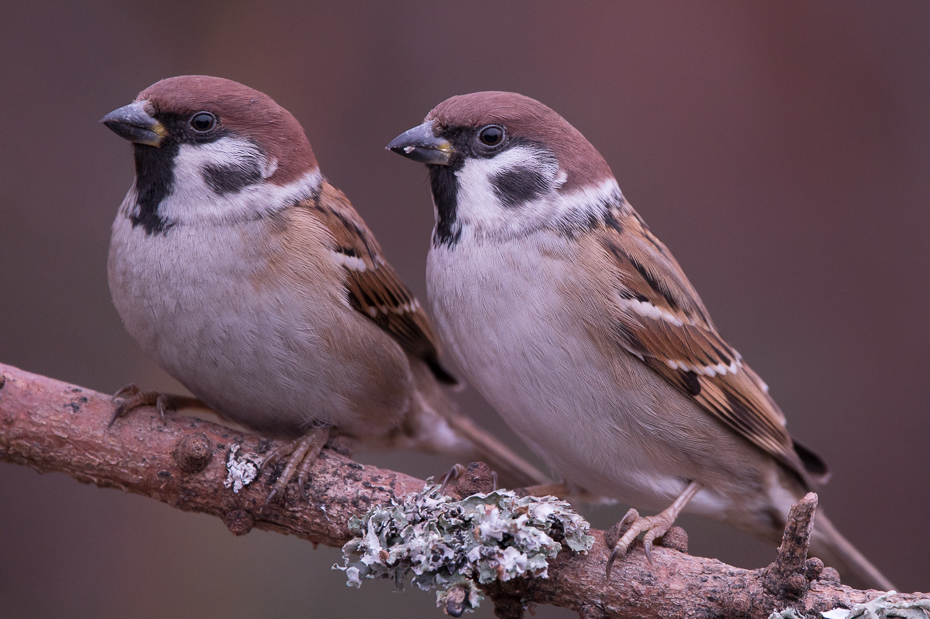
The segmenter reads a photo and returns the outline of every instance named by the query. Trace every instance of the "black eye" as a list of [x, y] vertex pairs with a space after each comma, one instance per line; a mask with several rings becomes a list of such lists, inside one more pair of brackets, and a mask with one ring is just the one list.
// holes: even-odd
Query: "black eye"
[[205, 132], [210, 130], [216, 125], [216, 117], [212, 114], [208, 112], [198, 112], [191, 117], [189, 123], [194, 130], [200, 132]]
[[496, 125], [490, 125], [481, 129], [478, 135], [480, 141], [487, 146], [496, 146], [502, 142], [504, 134], [503, 128]]

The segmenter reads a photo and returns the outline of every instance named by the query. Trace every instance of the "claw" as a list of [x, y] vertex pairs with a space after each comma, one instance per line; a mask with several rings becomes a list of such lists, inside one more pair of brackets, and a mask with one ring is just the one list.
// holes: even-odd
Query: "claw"
[[137, 395], [140, 391], [138, 387], [133, 383], [129, 383], [117, 391], [111, 398], [111, 402], [125, 397], [126, 395], [131, 397]]
[[277, 486], [274, 486], [267, 496], [265, 500], [262, 505], [262, 509], [271, 503], [277, 494], [278, 490]]
[[108, 429], [113, 426], [117, 419], [126, 415], [132, 410], [142, 406], [155, 405], [163, 423], [166, 423], [165, 411], [173, 411], [183, 408], [198, 408], [206, 410], [210, 410], [208, 406], [198, 399], [193, 397], [161, 393], [153, 391], [142, 392], [135, 384], [130, 383], [119, 390], [111, 398], [111, 402], [118, 403], [108, 424]]
[[608, 530], [605, 541], [612, 550], [607, 562], [606, 569], [606, 578], [609, 579], [614, 561], [621, 555], [625, 555], [628, 548], [619, 543], [621, 538], [635, 521], [639, 518], [639, 512], [634, 508], [630, 508], [620, 521]]
[[260, 473], [264, 472], [267, 466], [287, 454], [287, 462], [284, 469], [277, 479], [262, 506], [263, 508], [269, 504], [277, 497], [285, 497], [287, 483], [296, 477], [298, 485], [298, 492], [303, 500], [310, 501], [305, 487], [309, 479], [309, 472], [327, 441], [330, 433], [330, 428], [319, 428], [311, 431], [303, 437], [292, 443], [280, 446], [271, 452], [260, 465]]
[[463, 465], [456, 463], [444, 476], [440, 489], [440, 493], [444, 495], [448, 484], [453, 481], [459, 478], [467, 471]]
[[110, 402], [116, 404], [114, 412], [106, 428], [109, 429], [113, 426], [117, 419], [125, 415], [128, 411], [127, 400], [137, 396], [140, 392], [139, 388], [133, 383], [129, 383], [121, 388], [111, 396]]
[[637, 519], [639, 519], [639, 514], [637, 510], [631, 507], [617, 525], [619, 534], [622, 536]]
[[165, 394], [159, 394], [156, 399], [156, 408], [160, 416], [162, 423], [166, 423], [165, 416], [165, 412], [167, 408], [170, 408], [170, 401], [169, 397]]
[[611, 552], [608, 558], [606, 566], [606, 579], [609, 580], [610, 578], [612, 567], [616, 559], [620, 555], [618, 547], [614, 547]]
[[617, 525], [611, 529], [610, 533], [616, 531], [615, 535], [622, 535], [614, 546], [607, 562], [606, 574], [609, 579], [613, 563], [618, 556], [625, 555], [639, 534], [644, 533], [644, 551], [650, 566], [654, 567], [652, 552], [653, 544], [656, 539], [662, 537], [671, 527], [680, 512], [688, 502], [702, 487], [696, 482], [690, 481], [678, 498], [667, 508], [655, 516], [641, 517], [635, 509], [630, 509]]
[[107, 425], [108, 430], [113, 426], [117, 419], [123, 416], [126, 412], [123, 404], [118, 404], [115, 408], [114, 412], [110, 420]]

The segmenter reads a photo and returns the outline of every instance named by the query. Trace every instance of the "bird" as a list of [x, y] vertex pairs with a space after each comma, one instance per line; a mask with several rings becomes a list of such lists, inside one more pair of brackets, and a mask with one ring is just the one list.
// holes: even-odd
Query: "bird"
[[[683, 509], [730, 524], [777, 545], [791, 505], [829, 477], [824, 460], [789, 436], [785, 418], [766, 385], [717, 331], [706, 308], [674, 257], [627, 201], [605, 159], [576, 128], [540, 101], [515, 93], [491, 91], [454, 96], [434, 107], [423, 123], [396, 137], [386, 148], [427, 166], [435, 217], [427, 268], [427, 297], [439, 334], [466, 377], [518, 435], [568, 484], [659, 514], [642, 518], [634, 508], [619, 523], [628, 528], [612, 551], [608, 565], [626, 553], [640, 533], [650, 562], [652, 542], [663, 535]], [[810, 550], [855, 585], [891, 590], [891, 584], [819, 511]]]
[[134, 101], [104, 116], [101, 123], [132, 144], [136, 176], [113, 221], [108, 260], [108, 278], [112, 299], [126, 329], [147, 354], [193, 394], [194, 398], [143, 391], [131, 385], [117, 393], [118, 406], [111, 422], [138, 406], [156, 404], [160, 410], [197, 405], [264, 435], [288, 440], [265, 459], [265, 464], [286, 456], [288, 462], [265, 501], [283, 497], [288, 482], [296, 476], [302, 497], [311, 465], [333, 432], [347, 435], [366, 445], [410, 448], [455, 455], [479, 455], [496, 470], [524, 481], [546, 479], [539, 471], [459, 411], [445, 389], [458, 381], [440, 365], [438, 339], [425, 311], [385, 258], [380, 245], [344, 194], [324, 178], [301, 123], [268, 95], [236, 82], [212, 76], [187, 75], [164, 79], [143, 90]]

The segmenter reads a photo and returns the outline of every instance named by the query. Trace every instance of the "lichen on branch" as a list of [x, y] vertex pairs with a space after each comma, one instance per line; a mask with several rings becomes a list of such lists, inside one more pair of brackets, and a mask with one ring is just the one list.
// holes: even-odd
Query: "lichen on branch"
[[[209, 422], [168, 413], [163, 421], [154, 409], [139, 409], [108, 428], [115, 407], [108, 395], [0, 364], [0, 461], [28, 466], [42, 472], [60, 471], [82, 482], [144, 495], [179, 509], [215, 515], [237, 536], [258, 528], [294, 535], [311, 542], [340, 548], [358, 536], [349, 523], [364, 524], [366, 515], [381, 509], [387, 514], [404, 505], [405, 497], [423, 492], [425, 482], [401, 473], [356, 463], [337, 449], [325, 448], [311, 470], [311, 481], [305, 488], [309, 502], [291, 485], [281, 501], [262, 507], [271, 485], [267, 474], [241, 486], [238, 493], [226, 485], [229, 460], [252, 454], [262, 455], [279, 446], [277, 442]], [[562, 550], [555, 556], [545, 555], [547, 579], [532, 574], [540, 568], [534, 556], [517, 548], [507, 550], [507, 510], [520, 518], [515, 502], [503, 507], [505, 493], [472, 500], [477, 510], [497, 507], [497, 517], [477, 518], [487, 539], [504, 542], [499, 555], [476, 553], [474, 585], [493, 601], [499, 617], [520, 617], [527, 604], [550, 604], [574, 610], [586, 618], [599, 617], [737, 616], [765, 619], [775, 610], [791, 607], [806, 616], [865, 603], [879, 595], [840, 585], [833, 570], [811, 569], [810, 560], [786, 560], [807, 554], [782, 548], [781, 559], [768, 568], [746, 570], [668, 548], [655, 548], [648, 563], [639, 542], [614, 568], [610, 581], [604, 577], [609, 552], [602, 531], [586, 530], [569, 518], [560, 527], [540, 505], [526, 502], [527, 516], [540, 522], [538, 549], [548, 548], [542, 534], [556, 542], [594, 539], [587, 554]], [[467, 608], [473, 590], [454, 587], [446, 591], [445, 610], [453, 615]], [[894, 604], [923, 603], [926, 594], [896, 594], [885, 599]], [[487, 573], [503, 570], [513, 577], [481, 584], [482, 559]], [[461, 479], [446, 490], [461, 498], [478, 491], [465, 488]], [[445, 502], [429, 492], [425, 495], [441, 511]], [[453, 558], [471, 553], [468, 549], [451, 550]], [[804, 586], [777, 586], [801, 580]], [[448, 536], [437, 524], [436, 534]]]
[[455, 589], [465, 589], [463, 609], [474, 610], [483, 598], [478, 585], [485, 585], [498, 581], [505, 582], [520, 576], [548, 577], [549, 559], [557, 557], [564, 543], [571, 552], [587, 553], [596, 539], [588, 533], [590, 526], [568, 503], [553, 497], [518, 497], [512, 490], [475, 494], [458, 501], [442, 493], [440, 486], [427, 482], [423, 489], [387, 506], [376, 505], [360, 519], [351, 519], [349, 526], [358, 536], [343, 546], [345, 565], [336, 568], [345, 571], [350, 585], [360, 586], [363, 579], [389, 578], [401, 589], [411, 573], [413, 584], [424, 590], [438, 588], [437, 606], [446, 606], [448, 594]]

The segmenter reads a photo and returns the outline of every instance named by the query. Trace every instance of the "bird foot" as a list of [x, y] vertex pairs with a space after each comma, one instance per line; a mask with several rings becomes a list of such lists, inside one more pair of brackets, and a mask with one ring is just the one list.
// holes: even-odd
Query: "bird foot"
[[163, 423], [165, 422], [165, 411], [175, 411], [182, 408], [193, 408], [210, 409], [202, 401], [193, 397], [161, 393], [154, 391], [141, 391], [135, 384], [131, 383], [118, 390], [112, 397], [110, 401], [116, 404], [114, 412], [108, 424], [108, 428], [113, 426], [117, 419], [125, 416], [132, 410], [139, 407], [155, 405]]
[[671, 527], [679, 514], [685, 506], [701, 488], [700, 484], [694, 481], [690, 481], [681, 494], [670, 506], [655, 516], [641, 517], [636, 509], [630, 509], [618, 524], [610, 529], [606, 537], [607, 546], [613, 548], [607, 562], [606, 575], [609, 579], [613, 563], [619, 556], [625, 556], [633, 542], [641, 533], [645, 533], [644, 538], [644, 550], [650, 566], [654, 566], [651, 554], [653, 544], [657, 539], [662, 538]]
[[283, 445], [275, 449], [266, 457], [261, 466], [261, 472], [268, 466], [282, 457], [287, 456], [285, 468], [276, 480], [264, 503], [263, 507], [269, 504], [277, 497], [283, 498], [289, 482], [296, 477], [300, 496], [305, 501], [310, 501], [305, 488], [309, 476], [309, 472], [329, 438], [331, 427], [313, 429], [309, 433], [297, 440]]
[[675, 515], [664, 511], [654, 516], [641, 517], [635, 509], [630, 509], [620, 522], [615, 526], [617, 533], [621, 535], [614, 545], [610, 556], [608, 560], [606, 573], [608, 578], [613, 564], [618, 557], [625, 556], [635, 540], [640, 534], [645, 533], [643, 543], [646, 556], [650, 566], [654, 565], [651, 554], [653, 543], [664, 535], [674, 523]]

